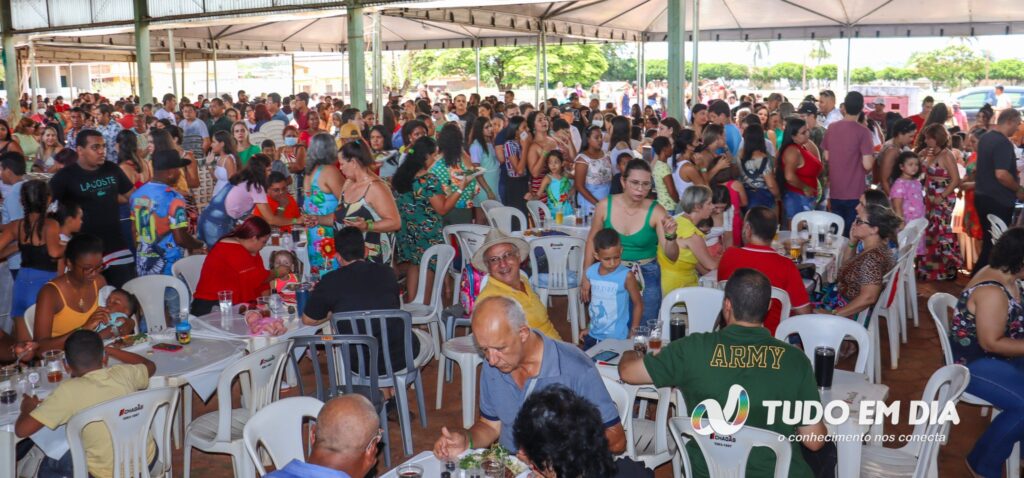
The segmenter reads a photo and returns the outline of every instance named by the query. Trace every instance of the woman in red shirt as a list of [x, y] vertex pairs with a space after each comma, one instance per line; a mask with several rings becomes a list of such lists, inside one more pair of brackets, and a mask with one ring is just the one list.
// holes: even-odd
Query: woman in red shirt
[[789, 118], [787, 122], [779, 155], [781, 164], [777, 171], [777, 183], [784, 185], [783, 202], [784, 213], [786, 218], [784, 224], [789, 224], [794, 216], [799, 212], [814, 210], [814, 205], [818, 196], [818, 177], [822, 170], [822, 165], [817, 147], [810, 139], [809, 130], [804, 120], [797, 118]]
[[214, 245], [205, 259], [198, 284], [191, 307], [192, 314], [198, 316], [207, 314], [218, 305], [218, 292], [228, 290], [233, 291], [233, 300], [235, 304], [252, 302], [269, 291], [269, 281], [274, 278], [272, 273], [267, 270], [260, 255], [260, 251], [266, 244], [271, 233], [271, 226], [261, 217], [250, 217]]

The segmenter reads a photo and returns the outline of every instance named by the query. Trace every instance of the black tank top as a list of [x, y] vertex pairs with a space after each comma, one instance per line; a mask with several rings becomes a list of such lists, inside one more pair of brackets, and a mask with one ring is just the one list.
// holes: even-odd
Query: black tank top
[[[21, 241], [19, 237], [18, 247], [21, 254], [21, 266], [24, 268], [30, 268], [38, 270], [53, 272], [57, 272], [57, 261], [52, 259], [49, 255], [46, 245], [34, 245]], [[27, 236], [27, 231], [24, 231], [24, 220], [21, 224], [22, 232]], [[23, 234], [19, 233], [19, 236]]]

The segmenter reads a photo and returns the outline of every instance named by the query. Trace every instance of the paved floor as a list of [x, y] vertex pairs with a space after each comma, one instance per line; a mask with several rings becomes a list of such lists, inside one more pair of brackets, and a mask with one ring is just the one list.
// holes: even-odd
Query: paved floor
[[[927, 298], [936, 292], [959, 293], [966, 281], [962, 278], [959, 282], [919, 283], [918, 301], [920, 313], [920, 327], [909, 329], [909, 342], [901, 347], [898, 370], [890, 370], [886, 335], [883, 328], [881, 344], [883, 365], [882, 382], [891, 388], [889, 399], [904, 402], [920, 398], [925, 384], [932, 373], [943, 364], [935, 327], [926, 307]], [[457, 372], [453, 383], [445, 384], [443, 408], [439, 410], [433, 410], [436, 390], [436, 362], [432, 362], [424, 371], [424, 378], [428, 419], [428, 426], [422, 429], [416, 420], [413, 425], [413, 439], [416, 452], [430, 449], [442, 426], [459, 426], [461, 419], [461, 397]], [[962, 477], [968, 475], [964, 466], [964, 458], [986, 426], [988, 419], [981, 416], [979, 408], [961, 404], [958, 408], [961, 423], [953, 427], [949, 443], [941, 448], [939, 460], [940, 477]], [[223, 477], [232, 476], [231, 460], [227, 455], [213, 455], [195, 451], [192, 455], [193, 477]], [[565, 302], [556, 300], [551, 312], [556, 326], [566, 338], [570, 327], [565, 319]], [[401, 449], [398, 423], [392, 423], [389, 429], [392, 442], [392, 465], [396, 465], [405, 459]], [[886, 433], [907, 434], [912, 432], [912, 426], [905, 425], [886, 425]], [[181, 476], [183, 468], [181, 451], [176, 449], [174, 457], [174, 476]], [[195, 399], [195, 416], [212, 410], [215, 400], [208, 405]], [[658, 477], [671, 477], [671, 466], [667, 465], [655, 470]], [[311, 380], [311, 372], [307, 364], [303, 374], [306, 381]], [[282, 396], [293, 396], [295, 391], [285, 391]], [[413, 414], [424, 413], [416, 409], [413, 401]], [[381, 473], [385, 470], [382, 462], [378, 467]]]

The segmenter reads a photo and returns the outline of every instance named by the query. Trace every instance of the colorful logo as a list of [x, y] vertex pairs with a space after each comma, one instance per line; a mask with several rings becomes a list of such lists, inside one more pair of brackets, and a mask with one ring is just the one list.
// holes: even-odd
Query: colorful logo
[[[747, 391], [740, 385], [735, 384], [730, 387], [724, 409], [716, 400], [706, 399], [699, 403], [693, 410], [691, 417], [691, 424], [696, 433], [707, 436], [713, 434], [727, 436], [737, 433], [745, 423], [749, 415], [750, 403]], [[728, 421], [728, 417], [733, 417], [732, 422]]]
[[138, 404], [135, 406], [130, 408], [124, 409], [124, 408], [120, 410], [118, 416], [123, 416], [127, 414], [138, 412], [142, 410], [144, 408], [142, 404]]

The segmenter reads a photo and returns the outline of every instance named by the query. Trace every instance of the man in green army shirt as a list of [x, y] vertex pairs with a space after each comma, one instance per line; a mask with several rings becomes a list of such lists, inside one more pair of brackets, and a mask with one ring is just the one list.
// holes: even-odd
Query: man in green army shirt
[[[653, 384], [658, 387], [675, 387], [681, 390], [686, 401], [691, 407], [707, 399], [715, 400], [724, 407], [731, 387], [737, 383], [748, 392], [751, 405], [749, 415], [744, 425], [773, 431], [788, 437], [799, 436], [799, 440], [792, 441], [793, 450], [789, 478], [804, 478], [834, 476], [836, 453], [834, 444], [825, 441], [826, 428], [823, 422], [798, 426], [784, 424], [780, 406], [772, 425], [768, 425], [767, 409], [761, 402], [768, 400], [821, 402], [810, 362], [802, 351], [773, 337], [762, 324], [770, 302], [771, 286], [766, 276], [752, 269], [738, 269], [727, 282], [722, 310], [726, 326], [718, 332], [693, 334], [669, 344], [657, 355], [641, 355], [630, 350], [624, 354], [619, 365], [620, 376], [624, 382], [636, 385]], [[767, 448], [759, 447], [752, 450], [745, 476], [752, 478], [769, 478], [774, 476], [775, 455]], [[708, 477], [706, 461], [693, 440], [686, 446], [695, 477]]]

